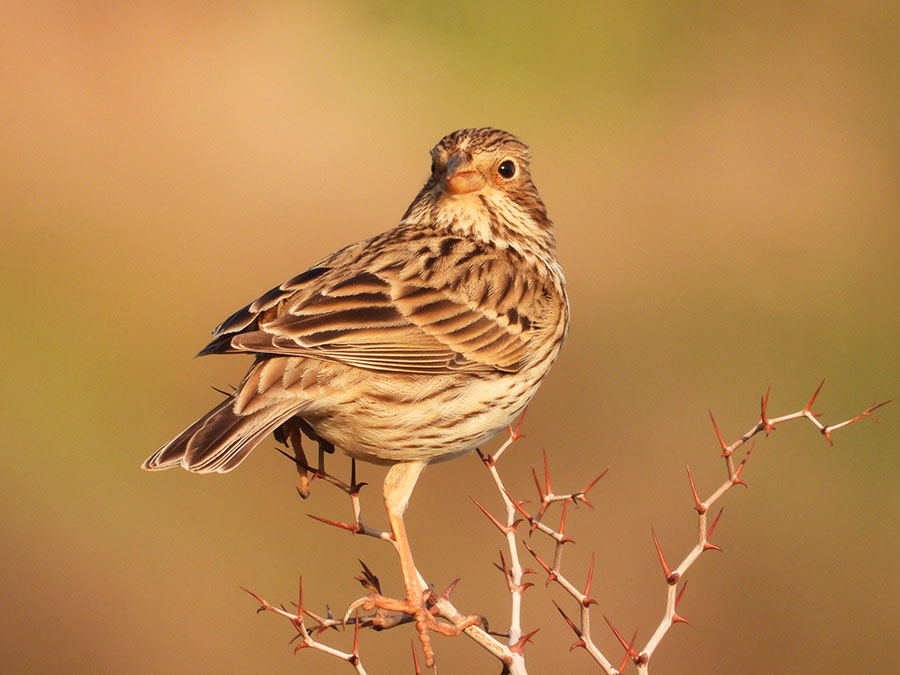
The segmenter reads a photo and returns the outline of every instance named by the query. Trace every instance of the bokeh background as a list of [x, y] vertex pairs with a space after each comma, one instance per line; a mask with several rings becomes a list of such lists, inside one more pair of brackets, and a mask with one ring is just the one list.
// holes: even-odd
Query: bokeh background
[[[728, 439], [753, 426], [762, 392], [772, 384], [772, 413], [800, 410], [821, 378], [829, 378], [817, 406], [827, 422], [853, 416], [872, 400], [900, 396], [900, 5], [892, 2], [753, 2], [718, 3], [254, 2], [58, 3], [4, 2], [0, 8], [0, 292], [4, 304], [2, 405], [0, 669], [7, 673], [348, 672], [348, 666], [308, 650], [292, 656], [291, 627], [272, 615], [257, 616], [242, 584], [277, 602], [291, 602], [302, 573], [309, 608], [340, 612], [361, 590], [352, 578], [362, 557], [395, 593], [400, 573], [387, 546], [319, 525], [304, 514], [349, 518], [347, 499], [318, 483], [309, 502], [296, 498], [293, 470], [268, 441], [233, 475], [142, 474], [139, 463], [218, 399], [208, 386], [236, 383], [248, 362], [240, 357], [191, 360], [212, 327], [238, 307], [336, 248], [393, 226], [428, 173], [430, 146], [453, 128], [485, 125], [505, 127], [532, 144], [534, 177], [554, 219], [574, 312], [569, 340], [553, 373], [531, 406], [523, 439], [500, 467], [517, 495], [533, 496], [529, 470], [548, 449], [556, 489], [576, 488], [609, 465], [590, 508], [570, 512], [567, 571], [581, 580], [595, 552], [596, 639], [616, 661], [621, 653], [600, 615], [646, 640], [662, 613], [664, 588], [649, 533], [653, 524], [670, 559], [690, 549], [695, 528], [684, 465], [689, 464], [707, 494], [724, 477], [706, 411], [712, 407]], [[653, 673], [898, 672], [900, 470], [897, 404], [880, 410], [883, 420], [840, 431], [833, 449], [807, 424], [784, 427], [759, 444], [746, 473], [750, 489], [729, 494], [716, 538], [726, 553], [705, 555], [693, 569], [681, 609], [693, 627], [675, 627], [653, 659]], [[469, 457], [428, 469], [414, 496], [408, 520], [419, 567], [439, 588], [460, 576], [455, 601], [504, 627], [509, 612], [502, 578], [491, 565], [503, 541], [469, 501], [470, 494], [496, 510], [500, 502], [478, 460]], [[526, 597], [525, 628], [541, 628], [527, 654], [531, 672], [596, 672], [549, 602], [572, 603], [539, 581]], [[361, 638], [370, 673], [412, 672], [409, 628]], [[497, 672], [497, 665], [466, 639], [435, 638], [443, 673]], [[384, 526], [378, 486], [384, 469], [364, 467], [366, 520]], [[327, 638], [348, 648], [350, 634]]]

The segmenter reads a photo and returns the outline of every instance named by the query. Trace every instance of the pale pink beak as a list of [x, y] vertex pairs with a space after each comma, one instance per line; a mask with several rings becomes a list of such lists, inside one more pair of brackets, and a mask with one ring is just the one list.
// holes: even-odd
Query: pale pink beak
[[466, 155], [462, 153], [456, 153], [448, 160], [446, 176], [446, 191], [452, 194], [458, 195], [476, 192], [486, 185], [483, 175], [474, 166]]

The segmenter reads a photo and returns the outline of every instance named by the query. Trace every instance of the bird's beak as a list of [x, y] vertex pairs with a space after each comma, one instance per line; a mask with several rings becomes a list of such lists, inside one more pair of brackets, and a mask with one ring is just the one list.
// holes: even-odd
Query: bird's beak
[[446, 172], [446, 189], [450, 194], [459, 195], [479, 191], [485, 184], [485, 180], [481, 172], [476, 169], [468, 156], [463, 153], [455, 153], [448, 161]]

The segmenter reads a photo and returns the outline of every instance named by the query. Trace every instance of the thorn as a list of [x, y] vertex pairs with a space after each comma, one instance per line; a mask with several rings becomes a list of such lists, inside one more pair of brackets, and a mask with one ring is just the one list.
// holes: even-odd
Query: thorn
[[723, 513], [724, 508], [720, 508], [720, 510], [706, 533], [705, 541], [702, 548], [703, 551], [710, 550], [722, 551], [721, 547], [708, 542], [713, 533]]
[[592, 552], [591, 562], [589, 567], [585, 589], [583, 593], [584, 598], [581, 601], [582, 606], [586, 608], [593, 604], [598, 604], [596, 600], [590, 598], [590, 589], [594, 570], [595, 556]]
[[665, 575], [667, 583], [670, 585], [675, 585], [681, 576], [677, 573], [673, 573], [668, 566], [663, 554], [657, 537], [653, 528], [651, 528], [652, 535], [657, 553]]
[[706, 505], [701, 500], [696, 489], [694, 480], [689, 466], [687, 466], [687, 472], [693, 497], [695, 502], [695, 506], [694, 509], [701, 515], [706, 513], [707, 509]]
[[535, 470], [533, 466], [531, 468], [532, 474], [537, 490], [542, 502], [544, 501], [545, 495], [542, 489], [540, 484]]
[[728, 457], [731, 453], [718, 427], [713, 415], [711, 411], [709, 411], [710, 418], [714, 427], [715, 432], [722, 449], [722, 457]]
[[670, 620], [673, 625], [677, 623], [682, 623], [690, 625], [690, 622], [676, 612], [673, 612]]
[[312, 514], [305, 514], [309, 517], [325, 524], [349, 531], [355, 534], [363, 532], [360, 526], [336, 521], [328, 519]]
[[523, 544], [528, 552], [533, 556], [536, 561], [544, 570], [548, 575], [545, 585], [549, 585], [550, 582], [557, 579], [557, 573], [548, 565], [544, 562], [541, 558], [527, 543], [523, 541]]
[[258, 609], [257, 608], [257, 613], [263, 612], [268, 610], [270, 606], [263, 598], [252, 591], [242, 586], [239, 587], [239, 588], [250, 595], [255, 598], [260, 605]]
[[451, 582], [440, 596], [442, 599], [449, 600], [451, 594], [455, 588], [458, 583], [460, 582], [461, 578], [456, 578]]
[[491, 514], [478, 501], [471, 497], [470, 498], [475, 504], [490, 520], [500, 532], [506, 535], [515, 531], [516, 527], [521, 520], [517, 520], [509, 527], [505, 526]]
[[635, 659], [637, 655], [633, 648], [637, 636], [637, 632], [636, 630], [631, 641], [628, 643], [615, 627], [607, 616], [604, 615], [604, 619], [618, 640], [622, 647], [626, 649], [626, 656], [618, 670], [621, 671], [625, 666], [630, 658]]
[[412, 640], [410, 643], [414, 665], [414, 669], [415, 675], [421, 675], [420, 667], [419, 664], [415, 648], [415, 644]]
[[[633, 659], [636, 664], [639, 660], [633, 647], [636, 642], [637, 635], [638, 633], [636, 628], [631, 641], [627, 649], [626, 654], [621, 663], [619, 670], [621, 671], [625, 666], [629, 658]], [[640, 655], [643, 657], [644, 655]]]
[[569, 538], [565, 537], [564, 533], [566, 520], [567, 502], [563, 502], [561, 512], [560, 523], [558, 533], [560, 537], [560, 543], [564, 543], [573, 541]]
[[552, 494], [552, 490], [550, 481], [549, 468], [547, 454], [545, 449], [542, 450], [543, 455], [544, 475], [545, 479], [546, 495]]
[[551, 600], [558, 611], [564, 619], [572, 631], [580, 638], [581, 638], [583, 634], [581, 629], [578, 628], [575, 624], [566, 614], [562, 609], [556, 602], [555, 600], [551, 599]]
[[746, 481], [740, 479], [740, 475], [749, 459], [752, 452], [755, 446], [755, 442], [752, 441], [744, 457], [737, 468], [736, 468], [732, 477], [732, 484], [739, 484], [747, 487]]
[[815, 391], [804, 410], [804, 412], [809, 413], [811, 412], [811, 409], [825, 382], [824, 377], [818, 386]]
[[761, 399], [761, 413], [760, 420], [765, 431], [766, 436], [768, 436], [770, 431], [774, 430], [775, 426], [771, 424], [766, 414], [769, 397], [771, 389], [769, 385], [765, 394]]
[[353, 645], [351, 655], [348, 661], [355, 666], [359, 663], [359, 632], [360, 628], [359, 615], [359, 611], [358, 607], [355, 614], [354, 633]]
[[687, 581], [685, 581], [682, 585], [677, 594], [673, 605], [677, 608], [686, 589]]
[[510, 651], [514, 653], [519, 655], [523, 654], [525, 646], [527, 645], [527, 643], [532, 641], [531, 638], [541, 629], [538, 628], [525, 635], [521, 638], [514, 644], [509, 646]]
[[514, 499], [509, 493], [508, 491], [504, 489], [504, 493], [511, 503], [516, 510], [524, 516], [526, 520], [530, 523], [532, 527], [532, 532], [535, 526], [533, 519], [522, 507], [523, 504], [528, 503], [527, 499], [519, 501]]
[[525, 418], [528, 409], [527, 405], [518, 419], [514, 428], [511, 423], [508, 428], [509, 430], [509, 435], [513, 442], [525, 437], [525, 435], [521, 434], [520, 430]]
[[599, 475], [586, 485], [580, 492], [573, 495], [573, 501], [580, 501], [591, 508], [595, 508], [593, 506], [586, 498], [587, 493], [608, 473], [610, 467], [606, 467]]

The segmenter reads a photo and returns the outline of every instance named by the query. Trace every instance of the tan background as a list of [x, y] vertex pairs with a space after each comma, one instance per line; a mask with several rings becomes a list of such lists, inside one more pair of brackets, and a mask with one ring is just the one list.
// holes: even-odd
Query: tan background
[[[248, 362], [239, 358], [190, 359], [214, 325], [238, 307], [337, 247], [393, 226], [428, 173], [428, 149], [450, 129], [489, 124], [510, 129], [532, 145], [536, 181], [555, 221], [573, 308], [571, 334], [562, 357], [532, 406], [524, 440], [502, 466], [518, 495], [530, 496], [529, 468], [549, 449], [557, 489], [579, 486], [605, 466], [612, 469], [595, 494], [596, 509], [572, 512], [568, 571], [581, 580], [596, 551], [597, 640], [618, 660], [620, 653], [600, 616], [647, 638], [661, 613], [664, 591], [649, 533], [653, 524], [671, 559], [688, 550], [694, 530], [684, 466], [689, 462], [706, 493], [723, 477], [706, 411], [712, 407], [729, 439], [753, 425], [761, 392], [771, 383], [774, 414], [800, 409], [822, 376], [829, 378], [818, 407], [831, 422], [853, 415], [873, 399], [900, 396], [900, 130], [899, 10], [893, 2], [729, 3], [568, 3], [565, 9], [490, 8], [465, 1], [427, 10], [416, 3], [152, 3], [3, 3], [0, 13], [0, 206], [3, 307], [3, 424], [0, 668], [6, 672], [348, 672], [350, 667], [308, 651], [292, 657], [289, 626], [273, 616], [256, 616], [243, 584], [280, 603], [292, 600], [302, 573], [310, 608], [343, 607], [361, 591], [352, 579], [363, 557], [396, 593], [398, 570], [385, 546], [321, 526], [303, 514], [348, 518], [347, 501], [318, 485], [309, 503], [295, 497], [292, 470], [267, 441], [238, 471], [225, 477], [142, 474], [139, 462], [218, 399], [208, 386], [235, 383]], [[694, 569], [681, 609], [694, 625], [669, 634], [652, 665], [655, 674], [898, 672], [897, 626], [900, 622], [897, 404], [881, 411], [885, 421], [839, 432], [833, 449], [807, 424], [782, 429], [760, 445], [747, 471], [751, 489], [730, 495], [717, 538], [726, 554], [707, 554]], [[430, 468], [414, 496], [409, 521], [419, 566], [438, 587], [461, 575], [456, 601], [505, 625], [508, 604], [500, 575], [490, 566], [502, 541], [468, 499], [471, 494], [496, 509], [499, 501], [476, 458]], [[584, 653], [566, 651], [572, 639], [539, 582], [526, 598], [525, 627], [542, 629], [528, 653], [531, 672], [593, 672]], [[363, 637], [362, 650], [371, 673], [411, 672], [408, 629]], [[497, 666], [468, 641], [435, 638], [444, 673], [497, 672]], [[370, 523], [384, 525], [377, 486], [363, 492]], [[378, 485], [383, 470], [365, 467], [363, 477]]]

